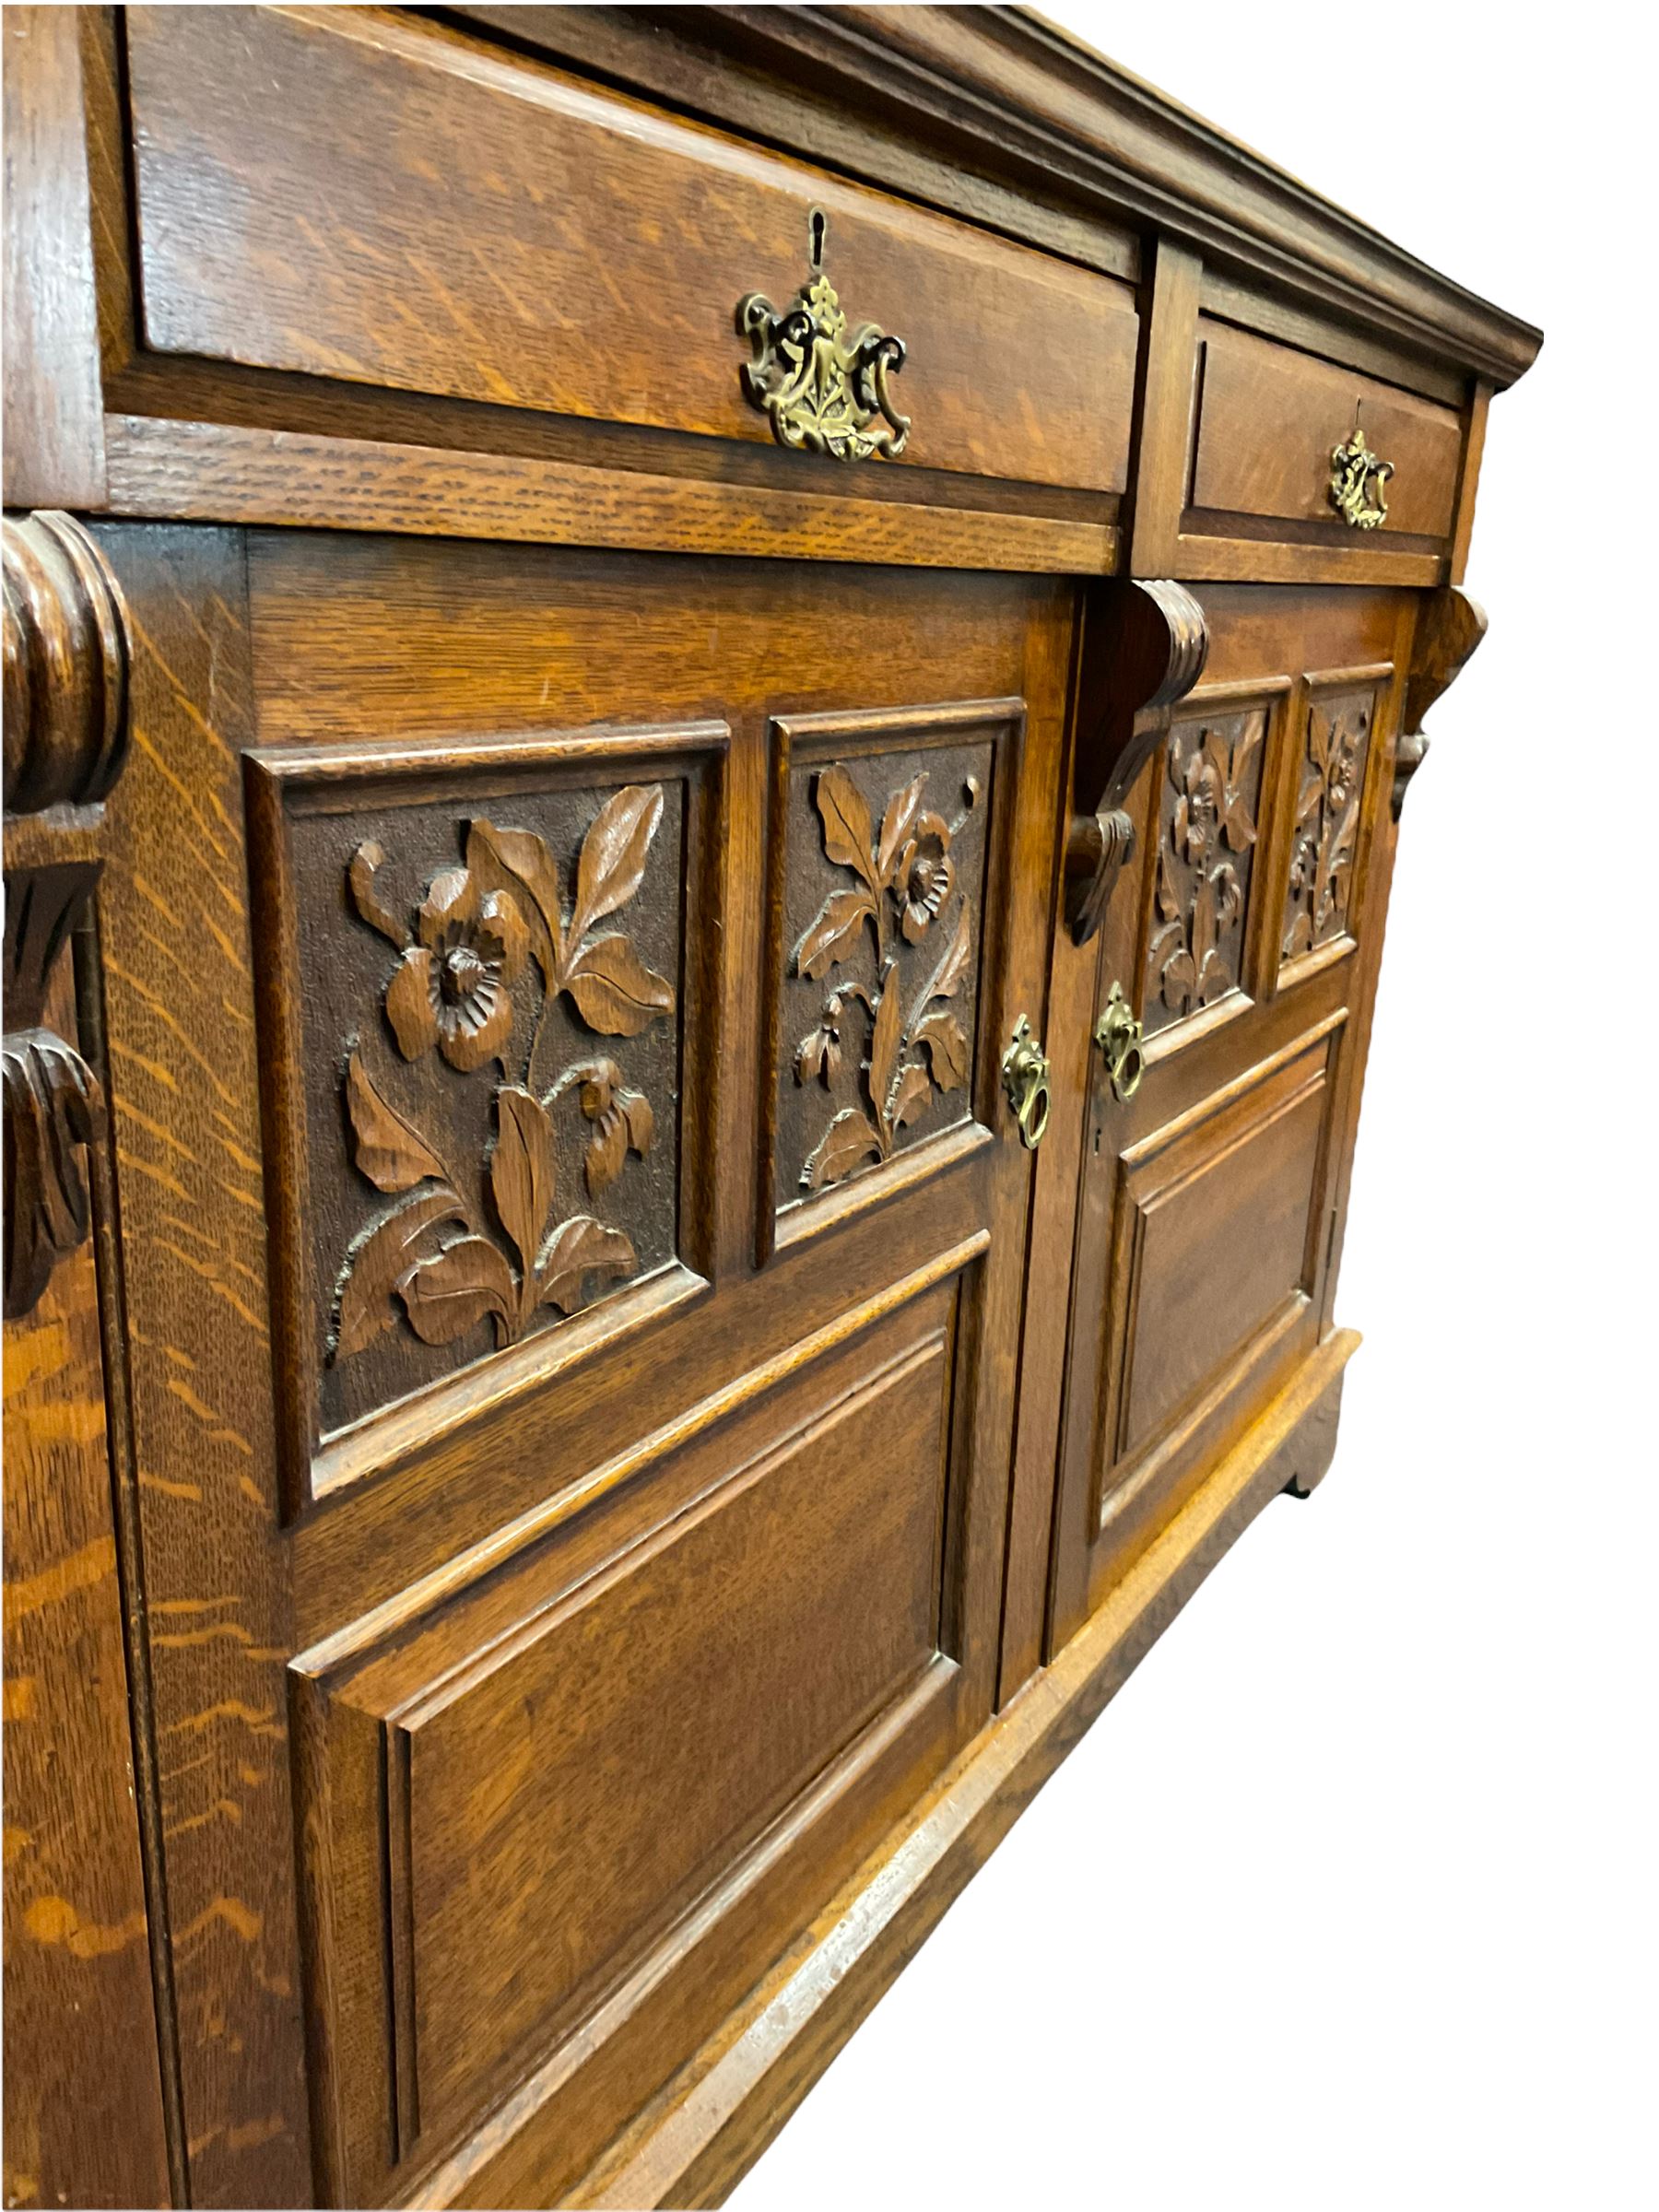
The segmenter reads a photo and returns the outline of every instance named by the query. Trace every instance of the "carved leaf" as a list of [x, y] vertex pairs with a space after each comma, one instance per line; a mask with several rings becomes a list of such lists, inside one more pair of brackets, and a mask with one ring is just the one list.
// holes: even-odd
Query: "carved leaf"
[[613, 1107], [601, 1118], [586, 1148], [583, 1166], [584, 1182], [590, 1194], [596, 1197], [615, 1181], [624, 1165], [628, 1147], [628, 1132], [621, 1112]]
[[1221, 932], [1231, 927], [1242, 911], [1242, 895], [1240, 888], [1237, 872], [1230, 865], [1223, 863], [1214, 870], [1211, 879], [1215, 889], [1218, 927]]
[[839, 1069], [841, 1058], [840, 1048], [829, 1030], [820, 1024], [802, 1039], [796, 1050], [794, 1070], [796, 1082], [804, 1084], [818, 1075], [828, 1088]]
[[1325, 715], [1316, 709], [1312, 709], [1309, 715], [1306, 753], [1317, 771], [1322, 785], [1327, 780], [1331, 764], [1331, 743], [1334, 731]]
[[1182, 905], [1172, 861], [1167, 841], [1160, 846], [1157, 881], [1157, 902], [1159, 914], [1165, 922], [1177, 922], [1181, 916]]
[[1357, 803], [1351, 806], [1335, 830], [1328, 864], [1328, 874], [1324, 880], [1315, 921], [1321, 928], [1333, 924], [1337, 931], [1346, 925], [1351, 885], [1358, 809]]
[[912, 1016], [912, 1028], [916, 1018], [933, 1001], [949, 999], [956, 995], [968, 971], [971, 949], [971, 916], [968, 901], [965, 897], [959, 907], [955, 932], [926, 985], [917, 999]]
[[916, 1117], [927, 1104], [931, 1096], [931, 1084], [925, 1069], [918, 1062], [908, 1062], [900, 1069], [888, 1104], [888, 1124], [896, 1131]]
[[847, 958], [856, 945], [865, 919], [875, 922], [875, 906], [868, 893], [863, 889], [844, 888], [832, 892], [794, 950], [794, 964], [799, 974], [815, 980], [823, 975], [830, 966]]
[[628, 937], [612, 933], [582, 946], [566, 977], [566, 985], [588, 1026], [606, 1035], [637, 1035], [658, 1015], [673, 1013], [675, 991], [666, 979], [643, 966]]
[[338, 1289], [338, 1312], [328, 1360], [331, 1365], [363, 1349], [397, 1318], [390, 1299], [394, 1288], [408, 1267], [423, 1239], [444, 1221], [467, 1219], [462, 1203], [453, 1188], [422, 1194], [400, 1206], [362, 1236], [349, 1251]]
[[584, 837], [579, 859], [576, 906], [570, 931], [571, 943], [579, 943], [594, 923], [629, 902], [640, 887], [649, 849], [659, 826], [664, 807], [662, 786], [629, 785], [615, 794], [600, 810]]
[[648, 1154], [654, 1140], [654, 1112], [647, 1098], [638, 1090], [625, 1089], [619, 1093], [618, 1100], [627, 1130], [629, 1148], [641, 1158]]
[[825, 852], [830, 861], [854, 869], [874, 893], [880, 887], [872, 879], [871, 827], [869, 809], [863, 794], [844, 769], [836, 764], [821, 771], [817, 782], [816, 801], [822, 823]]
[[901, 1034], [897, 971], [889, 964], [876, 1014], [868, 1067], [868, 1092], [882, 1128], [890, 1129], [885, 1109], [892, 1089]]
[[465, 852], [466, 867], [475, 878], [480, 897], [497, 889], [517, 897], [529, 924], [531, 947], [550, 993], [561, 985], [565, 942], [561, 918], [561, 894], [557, 866], [544, 840], [534, 833], [496, 827], [481, 818], [469, 823]]
[[1323, 799], [1324, 788], [1323, 777], [1318, 772], [1308, 776], [1300, 785], [1294, 825], [1300, 830], [1317, 811]]
[[465, 1335], [488, 1315], [497, 1320], [501, 1336], [511, 1333], [518, 1286], [500, 1250], [487, 1239], [474, 1234], [462, 1239], [416, 1265], [396, 1283], [412, 1327], [424, 1342], [434, 1347], [449, 1344]]
[[584, 1179], [591, 1194], [596, 1196], [618, 1178], [629, 1149], [643, 1157], [650, 1149], [654, 1137], [654, 1115], [646, 1097], [634, 1089], [621, 1088], [600, 1116], [584, 1158]]
[[955, 1015], [943, 1008], [927, 1016], [914, 1031], [913, 1043], [928, 1052], [931, 1059], [932, 1079], [940, 1090], [947, 1093], [967, 1083], [969, 1070], [969, 1043]]
[[1283, 957], [1287, 959], [1293, 959], [1311, 949], [1312, 942], [1312, 925], [1311, 916], [1304, 911], [1299, 911], [1285, 939]]
[[1177, 945], [1160, 970], [1160, 984], [1166, 1006], [1178, 1014], [1183, 1011], [1195, 994], [1197, 979], [1196, 966], [1192, 954], [1184, 945]]
[[1262, 725], [1257, 720], [1250, 722], [1233, 751], [1230, 774], [1225, 780], [1225, 804], [1221, 827], [1230, 849], [1237, 853], [1254, 841], [1257, 834], [1247, 797], [1253, 760], [1262, 742]]
[[868, 1115], [861, 1109], [848, 1108], [836, 1114], [806, 1163], [801, 1179], [803, 1186], [809, 1191], [818, 1190], [846, 1176], [865, 1159], [883, 1156], [882, 1140]]
[[354, 905], [360, 918], [402, 951], [409, 943], [408, 934], [380, 899], [374, 888], [374, 876], [386, 858], [382, 849], [375, 841], [366, 841], [358, 846], [347, 872]]
[[1215, 888], [1209, 876], [1201, 876], [1194, 891], [1191, 928], [1191, 952], [1197, 971], [1201, 973], [1217, 943], [1218, 935]]
[[554, 1200], [555, 1165], [553, 1132], [547, 1112], [532, 1094], [517, 1086], [503, 1086], [497, 1094], [498, 1133], [490, 1161], [491, 1192], [500, 1221], [517, 1249], [524, 1270], [530, 1269]]
[[888, 887], [895, 865], [910, 833], [926, 782], [925, 771], [889, 798], [883, 818], [877, 851], [877, 880], [878, 888]]
[[606, 1226], [591, 1216], [578, 1216], [558, 1226], [545, 1246], [536, 1271], [536, 1302], [552, 1305], [567, 1314], [582, 1303], [583, 1278], [594, 1273], [608, 1277], [632, 1273], [639, 1264], [632, 1243], [623, 1231]]
[[447, 1179], [447, 1170], [416, 1129], [379, 1093], [363, 1068], [359, 1053], [353, 1050], [347, 1069], [347, 1100], [355, 1140], [354, 1156], [358, 1170], [382, 1192], [401, 1193], [429, 1178]]

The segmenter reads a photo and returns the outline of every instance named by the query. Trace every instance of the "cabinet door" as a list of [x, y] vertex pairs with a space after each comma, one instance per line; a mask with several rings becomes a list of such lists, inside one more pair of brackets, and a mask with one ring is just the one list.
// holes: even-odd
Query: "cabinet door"
[[[154, 1595], [181, 1626], [155, 1650], [158, 1726], [195, 1751], [224, 1813], [195, 1828], [197, 1776], [166, 1784], [172, 1924], [204, 1931], [176, 1954], [187, 2132], [205, 2142], [196, 2201], [277, 2201], [306, 2121], [283, 2066], [304, 2000], [314, 2185], [326, 2201], [553, 2202], [724, 2017], [989, 1713], [994, 1689], [1029, 1170], [997, 1080], [1005, 1036], [1044, 982], [1068, 601], [1049, 583], [370, 539], [109, 531], [133, 613], [140, 724], [109, 876], [110, 1018], [135, 1339], [135, 1411]], [[260, 2027], [264, 2137], [234, 2111], [213, 2020]], [[293, 1730], [292, 1808], [242, 1739], [280, 1734]], [[300, 1839], [296, 1959], [290, 1835], [273, 1835], [272, 1805]], [[239, 1900], [228, 1942], [214, 1896]]]
[[1058, 965], [1088, 959], [1097, 1018], [1116, 984], [1144, 1024], [1143, 1079], [1131, 1097], [1117, 1096], [1101, 1051], [1091, 1053], [1076, 1232], [1050, 1641], [1062, 1643], [1315, 1345], [1328, 1325], [1329, 1279], [1381, 929], [1381, 902], [1370, 900], [1386, 808], [1397, 698], [1411, 612], [1399, 594], [1220, 586], [1200, 592], [1212, 641], [1204, 680], [1182, 702], [1135, 791], [1136, 863], [1119, 883], [1097, 947], [1058, 950]]

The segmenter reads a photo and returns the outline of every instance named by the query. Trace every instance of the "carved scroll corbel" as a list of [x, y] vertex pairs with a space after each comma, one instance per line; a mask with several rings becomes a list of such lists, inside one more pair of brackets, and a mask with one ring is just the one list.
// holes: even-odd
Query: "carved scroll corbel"
[[1088, 943], [1101, 925], [1120, 871], [1133, 850], [1135, 828], [1124, 805], [1143, 767], [1170, 726], [1173, 708], [1202, 676], [1209, 642], [1202, 609], [1183, 586], [1171, 581], [1116, 579], [1100, 585], [1086, 608], [1077, 693], [1073, 770], [1073, 811], [1065, 849], [1065, 916], [1077, 944]]
[[1427, 755], [1430, 741], [1422, 732], [1423, 718], [1453, 682], [1484, 637], [1488, 623], [1480, 605], [1456, 586], [1445, 586], [1425, 596], [1418, 612], [1410, 672], [1406, 683], [1401, 733], [1397, 741], [1391, 800], [1391, 816], [1397, 824], [1410, 781]]
[[4, 521], [5, 878], [6, 882], [4, 1087], [5, 1124], [4, 1311], [18, 1319], [36, 1305], [57, 1262], [84, 1240], [91, 1222], [83, 1148], [102, 1135], [105, 1105], [98, 1080], [76, 1049], [45, 1021], [47, 1003], [60, 958], [90, 902], [101, 865], [99, 844], [104, 800], [121, 771], [126, 745], [127, 651], [125, 616], [116, 582], [90, 535], [67, 514], [45, 512]]

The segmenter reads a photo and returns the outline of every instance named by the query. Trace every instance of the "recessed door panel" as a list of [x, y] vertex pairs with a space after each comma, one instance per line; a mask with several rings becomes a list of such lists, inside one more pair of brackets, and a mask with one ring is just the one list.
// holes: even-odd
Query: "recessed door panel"
[[[1092, 1055], [1076, 1224], [1049, 1635], [1057, 1649], [1318, 1341], [1337, 1203], [1336, 1177], [1349, 1122], [1375, 954], [1362, 925], [1370, 853], [1386, 796], [1388, 759], [1408, 606], [1387, 593], [1214, 587], [1201, 593], [1212, 640], [1204, 679], [1179, 705], [1132, 798], [1138, 856], [1121, 878], [1091, 959], [1096, 1014], [1118, 982], [1144, 1024], [1144, 1077], [1129, 1096], [1118, 1096], [1100, 1052]], [[1056, 952], [1058, 992], [1072, 989], [1065, 946]]]
[[293, 1591], [289, 1672], [307, 1993], [324, 2194], [355, 2202], [487, 2189], [494, 2159], [563, 2189], [669, 2076], [989, 1714], [994, 1693], [1015, 1371], [993, 1348], [1018, 1342], [1030, 1169], [996, 1076], [1018, 1015], [1040, 1008], [1049, 913], [1013, 887], [1051, 881], [1067, 642], [1065, 594], [1048, 583], [287, 535], [250, 541], [253, 724], [240, 761], [253, 962], [238, 1012], [258, 1041], [272, 1334], [264, 1386], [279, 1429], [282, 1515], [272, 1531]]

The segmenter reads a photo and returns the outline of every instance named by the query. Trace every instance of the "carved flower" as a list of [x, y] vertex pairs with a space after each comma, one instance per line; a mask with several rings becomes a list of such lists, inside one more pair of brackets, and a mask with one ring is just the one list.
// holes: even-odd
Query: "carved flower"
[[407, 948], [385, 997], [386, 1015], [404, 1057], [413, 1061], [436, 1044], [449, 1065], [465, 1073], [501, 1052], [514, 1023], [512, 989], [524, 967], [530, 940], [526, 924], [512, 897], [495, 890], [481, 897], [471, 870], [453, 866], [435, 877], [417, 914], [418, 942]]
[[1188, 756], [1179, 782], [1182, 794], [1178, 802], [1173, 825], [1173, 841], [1191, 867], [1201, 867], [1208, 857], [1216, 841], [1225, 798], [1222, 777], [1206, 747], [1194, 746]]
[[917, 943], [924, 935], [948, 898], [954, 884], [954, 867], [949, 854], [952, 829], [936, 813], [926, 812], [916, 815], [909, 840], [900, 856], [895, 885], [901, 906], [901, 931], [907, 942]]

